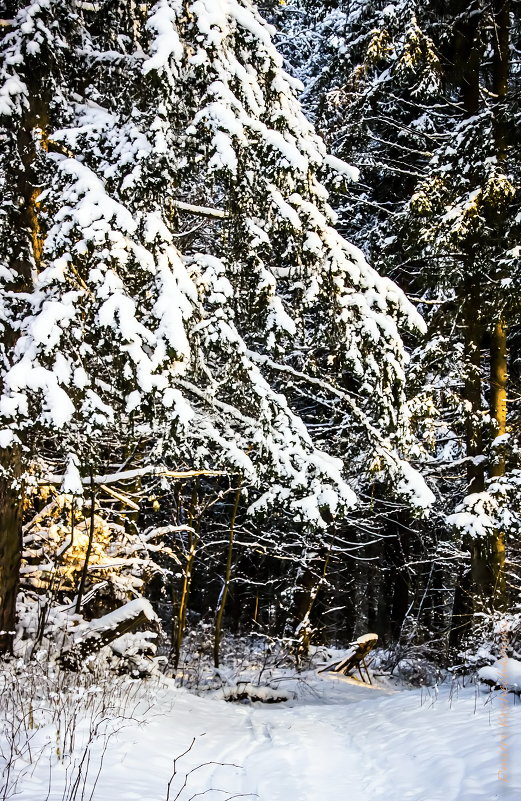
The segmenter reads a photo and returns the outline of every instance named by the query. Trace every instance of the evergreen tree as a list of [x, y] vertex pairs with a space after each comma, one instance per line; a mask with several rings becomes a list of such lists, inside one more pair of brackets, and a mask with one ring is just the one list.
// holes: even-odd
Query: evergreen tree
[[207, 0], [63, 2], [56, 0], [11, 1], [7, 3], [1, 37], [0, 119], [2, 126], [0, 246], [2, 297], [0, 548], [1, 650], [10, 648], [21, 546], [21, 521], [27, 485], [52, 471], [65, 493], [82, 495], [84, 485], [96, 486], [98, 473], [115, 473], [139, 451], [142, 472], [162, 468], [238, 473], [253, 490], [252, 509], [282, 508], [301, 524], [324, 530], [330, 518], [355, 504], [355, 494], [340, 458], [355, 447], [349, 436], [333, 456], [316, 445], [306, 427], [305, 399], [312, 397], [342, 420], [343, 430], [366, 435], [368, 460], [394, 475], [404, 494], [423, 503], [425, 488], [402, 457], [408, 438], [403, 376], [404, 355], [397, 325], [421, 326], [420, 319], [395, 285], [373, 272], [361, 253], [338, 235], [320, 176], [344, 168], [330, 159], [296, 101], [296, 82], [284, 73], [269, 30], [249, 0], [231, 0], [226, 5]]
[[[513, 579], [505, 570], [505, 545], [513, 549], [518, 523], [517, 413], [515, 405], [507, 404], [510, 390], [507, 367], [519, 323], [518, 285], [519, 281], [519, 141], [515, 127], [519, 114], [519, 72], [514, 62], [520, 34], [518, 2], [473, 3], [415, 2], [371, 3], [359, 0], [327, 4], [310, 1], [295, 5], [307, 11], [310, 32], [303, 34], [309, 43], [304, 63], [297, 61], [297, 74], [306, 80], [305, 100], [333, 152], [360, 168], [360, 182], [334, 198], [343, 231], [356, 238], [380, 270], [391, 276], [419, 302], [429, 328], [425, 342], [413, 350], [409, 373], [411, 389], [417, 393], [412, 408], [426, 473], [432, 477], [440, 503], [436, 524], [422, 534], [422, 540], [437, 532], [429, 552], [459, 564], [459, 575], [450, 570], [447, 580], [455, 586], [453, 625], [457, 636], [472, 610], [503, 609], [510, 599], [505, 586]], [[302, 16], [289, 14], [289, 27], [301, 24]], [[294, 51], [281, 40], [290, 58]]]

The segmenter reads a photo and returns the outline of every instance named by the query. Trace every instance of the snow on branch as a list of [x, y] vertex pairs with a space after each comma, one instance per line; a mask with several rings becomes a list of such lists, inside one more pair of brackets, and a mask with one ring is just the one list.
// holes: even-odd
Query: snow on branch
[[219, 219], [228, 219], [230, 215], [223, 210], [219, 209], [191, 204], [183, 201], [175, 200], [173, 205], [180, 210], [189, 212], [196, 215]]
[[[131, 480], [149, 475], [156, 477], [163, 477], [177, 479], [187, 479], [202, 476], [221, 476], [226, 474], [225, 471], [199, 470], [175, 471], [164, 470], [151, 465], [140, 468], [103, 475], [96, 475], [92, 477], [85, 477], [81, 478], [82, 485], [88, 486], [92, 483], [99, 485], [113, 484], [118, 482]], [[52, 474], [41, 479], [39, 483], [44, 484], [62, 485], [66, 475]]]
[[96, 13], [100, 11], [102, 5], [98, 2], [88, 2], [85, 0], [76, 0], [77, 7], [84, 11], [92, 12]]
[[78, 638], [74, 645], [69, 649], [63, 652], [60, 657], [60, 664], [63, 668], [71, 670], [78, 670], [87, 659], [97, 653], [103, 647], [121, 636], [142, 626], [151, 627], [157, 630], [159, 626], [159, 620], [150, 603], [145, 598], [137, 598], [125, 604], [118, 609], [90, 622], [84, 626], [79, 627]]

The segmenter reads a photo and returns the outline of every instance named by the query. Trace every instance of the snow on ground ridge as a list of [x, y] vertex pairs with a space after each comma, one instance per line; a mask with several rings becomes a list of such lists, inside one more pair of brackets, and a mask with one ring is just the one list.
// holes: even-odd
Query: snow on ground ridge
[[[288, 704], [233, 704], [174, 688], [170, 680], [163, 680], [144, 726], [131, 725], [121, 731], [109, 742], [102, 772], [92, 800], [161, 801], [167, 798], [167, 785], [173, 773], [175, 758], [189, 750], [177, 763], [169, 801], [180, 791], [179, 801], [185, 801], [202, 792], [209, 801], [216, 801], [238, 795], [264, 801], [477, 801], [521, 798], [521, 770], [515, 756], [521, 746], [521, 705], [509, 699], [509, 784], [499, 782], [499, 695], [479, 694], [475, 687], [433, 690], [394, 691], [366, 686], [349, 679], [312, 676], [309, 680], [313, 691]], [[23, 785], [22, 801], [40, 801], [48, 775], [40, 765]], [[61, 800], [62, 790], [58, 783], [50, 789], [49, 801]], [[188, 773], [186, 789], [180, 790]]]

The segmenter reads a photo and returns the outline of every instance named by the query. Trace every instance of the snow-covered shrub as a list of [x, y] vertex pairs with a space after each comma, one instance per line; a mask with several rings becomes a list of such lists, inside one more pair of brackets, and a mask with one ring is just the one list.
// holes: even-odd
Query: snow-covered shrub
[[521, 695], [521, 660], [505, 657], [490, 666], [480, 668], [477, 675], [478, 681], [486, 684], [493, 688], [500, 688], [517, 695]]
[[415, 687], [428, 687], [437, 685], [444, 674], [437, 665], [430, 661], [419, 656], [403, 657], [395, 665], [391, 675], [408, 684]]
[[101, 662], [93, 666], [91, 672], [70, 673], [58, 670], [42, 650], [30, 663], [20, 658], [0, 664], [0, 693], [2, 700], [2, 714], [0, 720], [0, 790], [2, 801], [19, 797], [21, 786], [30, 781], [36, 767], [45, 765], [45, 772], [56, 791], [58, 786], [66, 801], [75, 801], [93, 794], [103, 766], [103, 759], [109, 740], [130, 723], [143, 722], [154, 698], [155, 690], [153, 684], [146, 690], [141, 683], [114, 677]]
[[439, 653], [438, 647], [439, 643], [435, 642], [431, 648], [427, 645], [411, 641], [407, 643], [397, 643], [388, 648], [378, 648], [371, 654], [372, 660], [371, 670], [376, 674], [382, 673], [403, 684], [416, 687], [428, 687], [435, 686], [447, 677], [447, 671], [444, 665], [444, 655]]
[[492, 664], [501, 658], [508, 657], [521, 660], [521, 611], [499, 612], [493, 614], [483, 614], [476, 615], [472, 631], [459, 655], [463, 663], [456, 667], [461, 672], [474, 672], [478, 669]]
[[239, 686], [248, 685], [255, 687], [272, 687], [274, 692], [279, 692], [279, 684], [290, 681], [294, 684], [299, 682], [295, 677], [296, 666], [293, 641], [254, 634], [235, 636], [225, 632], [221, 646], [222, 666], [217, 669], [213, 666], [213, 648], [211, 627], [203, 623], [187, 632], [181, 660], [174, 675], [178, 684], [197, 692], [212, 692], [221, 693], [220, 697], [237, 696]]
[[112, 520], [98, 506], [92, 518], [90, 506], [79, 502], [74, 496], [58, 493], [51, 489], [46, 506], [24, 525], [24, 550], [21, 570], [22, 586], [28, 589], [48, 591], [51, 585], [59, 598], [72, 597], [76, 592], [85, 563], [88, 546], [91, 539], [88, 563], [90, 597], [81, 604], [86, 617], [111, 611], [114, 606], [144, 591], [153, 571], [160, 571], [148, 557], [146, 538], [142, 538]]
[[[18, 600], [18, 617], [15, 646], [17, 653], [29, 655], [42, 648], [47, 650], [51, 658], [73, 646], [102, 620], [109, 620], [116, 610], [129, 608], [129, 603], [144, 596], [150, 581], [156, 577], [163, 579], [167, 570], [152, 560], [151, 553], [160, 548], [164, 561], [171, 563], [173, 553], [162, 541], [163, 530], [150, 529], [142, 533], [135, 527], [116, 523], [108, 508], [99, 503], [92, 509], [89, 504], [74, 496], [60, 493], [49, 487], [43, 500], [40, 494], [35, 499], [44, 507], [38, 512], [34, 511], [24, 528], [24, 549], [21, 570], [21, 588]], [[128, 632], [101, 652], [112, 663], [120, 656], [121, 662], [116, 666], [119, 671], [126, 665], [130, 671], [150, 673], [155, 662], [143, 662], [143, 657], [153, 656], [157, 648], [149, 639], [158, 637], [160, 629], [150, 609], [147, 614], [153, 630], [136, 636]]]
[[251, 703], [258, 702], [270, 704], [286, 702], [295, 698], [295, 694], [291, 691], [271, 686], [267, 684], [254, 684], [248, 681], [238, 681], [235, 683], [227, 683], [219, 690], [215, 691], [214, 697], [230, 702], [234, 702]]

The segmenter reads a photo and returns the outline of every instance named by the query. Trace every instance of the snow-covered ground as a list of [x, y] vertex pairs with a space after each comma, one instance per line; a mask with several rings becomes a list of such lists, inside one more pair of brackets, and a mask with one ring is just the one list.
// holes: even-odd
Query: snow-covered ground
[[[342, 677], [316, 676], [297, 700], [283, 704], [238, 704], [192, 694], [165, 681], [142, 703], [141, 712], [127, 708], [127, 725], [107, 740], [102, 737], [91, 749], [89, 778], [74, 797], [69, 765], [68, 792], [64, 795], [65, 763], [49, 771], [49, 759], [40, 759], [33, 771], [23, 771], [16, 798], [26, 801], [61, 801], [68, 798], [89, 801], [187, 801], [199, 796], [211, 801], [247, 796], [258, 801], [482, 801], [521, 799], [521, 703], [510, 694], [505, 716], [504, 697], [497, 693], [488, 694], [472, 686], [454, 689], [443, 685], [437, 694], [432, 690], [374, 689]], [[497, 780], [501, 762], [499, 741], [508, 733], [508, 783]], [[90, 792], [104, 747], [103, 763], [93, 797]], [[508, 726], [502, 725], [502, 713]]]

